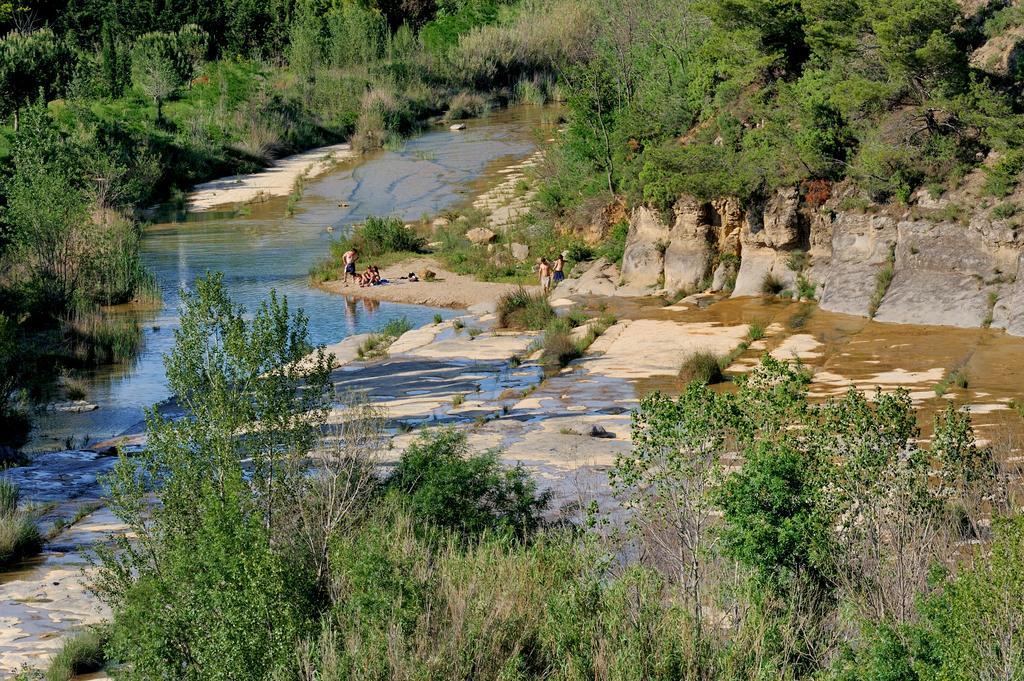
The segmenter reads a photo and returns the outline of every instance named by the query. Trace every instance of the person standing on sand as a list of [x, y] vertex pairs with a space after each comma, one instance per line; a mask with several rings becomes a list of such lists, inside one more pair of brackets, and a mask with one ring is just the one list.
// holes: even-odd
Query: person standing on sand
[[358, 251], [356, 248], [352, 248], [343, 254], [344, 274], [344, 284], [348, 285], [348, 279], [350, 275], [356, 280], [356, 265], [358, 257]]
[[564, 271], [565, 259], [568, 255], [568, 251], [562, 251], [554, 262], [553, 265], [553, 285], [556, 286], [565, 279]]
[[540, 283], [543, 293], [547, 294], [550, 289], [552, 268], [546, 258], [542, 257], [537, 260], [537, 270], [539, 275]]

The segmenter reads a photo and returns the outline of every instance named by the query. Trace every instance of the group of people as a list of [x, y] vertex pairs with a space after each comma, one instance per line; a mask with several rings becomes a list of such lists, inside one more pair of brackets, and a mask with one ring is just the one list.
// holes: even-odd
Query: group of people
[[353, 248], [343, 254], [344, 274], [344, 281], [347, 286], [350, 275], [360, 287], [366, 287], [385, 283], [381, 277], [379, 269], [376, 265], [370, 265], [363, 273], [357, 273], [358, 250]]
[[[379, 268], [375, 265], [370, 265], [363, 273], [357, 273], [358, 250], [353, 248], [343, 254], [344, 274], [344, 282], [347, 286], [350, 275], [361, 288], [366, 287], [389, 283], [389, 281], [381, 277]], [[407, 276], [399, 277], [399, 280], [407, 280], [413, 282], [418, 282], [419, 278], [413, 271]]]
[[[350, 275], [361, 287], [374, 286], [388, 282], [381, 278], [379, 268], [375, 265], [370, 265], [363, 273], [357, 273], [358, 251], [355, 247], [343, 253], [344, 281], [347, 286]], [[564, 270], [568, 251], [562, 251], [553, 262], [544, 257], [539, 257], [535, 268], [538, 273], [541, 287], [545, 294], [565, 279]], [[408, 276], [409, 281], [418, 281], [418, 277], [413, 273]]]
[[554, 261], [549, 261], [544, 257], [538, 258], [536, 267], [540, 280], [541, 287], [545, 294], [549, 292], [553, 286], [557, 286], [565, 277], [564, 272], [565, 262], [568, 255], [568, 251], [562, 251]]

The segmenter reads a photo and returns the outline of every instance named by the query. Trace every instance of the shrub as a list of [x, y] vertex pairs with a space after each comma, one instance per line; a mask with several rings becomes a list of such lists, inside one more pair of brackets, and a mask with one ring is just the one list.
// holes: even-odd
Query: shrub
[[480, 94], [463, 91], [455, 95], [449, 103], [448, 110], [445, 115], [446, 120], [459, 120], [469, 118], [475, 118], [483, 116], [489, 109], [489, 104], [486, 98]]
[[25, 510], [19, 508], [21, 496], [20, 489], [13, 483], [5, 479], [0, 479], [0, 567], [8, 566], [36, 554], [41, 550], [43, 542], [33, 515]]
[[797, 298], [813, 300], [816, 295], [816, 284], [809, 281], [806, 277], [801, 274], [797, 279]]
[[359, 249], [364, 256], [379, 256], [396, 252], [405, 252], [416, 253], [421, 251], [425, 244], [425, 240], [412, 229], [405, 226], [402, 220], [396, 217], [389, 217], [385, 218], [370, 216], [364, 224], [356, 228], [349, 243]]
[[569, 362], [582, 356], [584, 348], [572, 336], [570, 323], [566, 320], [558, 319], [549, 324], [544, 332], [542, 340], [542, 351], [541, 362], [550, 367], [560, 368], [566, 366]]
[[627, 241], [629, 229], [629, 222], [624, 219], [614, 224], [606, 239], [598, 248], [597, 255], [604, 258], [609, 262], [621, 265]]
[[721, 363], [721, 358], [710, 352], [698, 351], [686, 358], [680, 367], [679, 378], [687, 383], [696, 382], [707, 385], [721, 382], [724, 378]]
[[992, 210], [991, 215], [998, 219], [1009, 219], [1016, 215], [1020, 211], [1020, 206], [1016, 203], [1008, 201], [997, 204]]
[[767, 295], [779, 295], [785, 290], [786, 286], [784, 281], [772, 273], [767, 273], [762, 282], [762, 292]]
[[470, 456], [465, 434], [450, 428], [422, 436], [406, 449], [386, 483], [388, 489], [400, 495], [419, 525], [453, 529], [466, 536], [478, 535], [487, 530], [510, 530], [520, 536], [530, 535], [542, 525], [542, 514], [550, 499], [550, 492], [537, 493], [536, 484], [523, 467], [506, 468], [501, 465], [495, 452]]
[[100, 671], [103, 667], [105, 662], [104, 647], [106, 640], [105, 632], [95, 628], [89, 628], [74, 635], [65, 641], [60, 650], [52, 659], [45, 675], [46, 681], [69, 681], [77, 675]]
[[388, 321], [378, 332], [370, 335], [357, 349], [357, 357], [361, 360], [370, 360], [383, 358], [388, 355], [388, 348], [401, 336], [413, 327], [406, 317], [402, 316]]
[[544, 329], [555, 317], [554, 311], [543, 293], [532, 294], [521, 286], [499, 297], [497, 307], [497, 319], [499, 327], [536, 330]]
[[389, 320], [381, 329], [380, 334], [397, 339], [413, 328], [407, 317], [403, 316]]
[[1024, 153], [1020, 150], [1011, 150], [1006, 153], [988, 172], [983, 191], [991, 196], [1002, 197], [1009, 195], [1016, 187], [1021, 173], [1024, 169]]

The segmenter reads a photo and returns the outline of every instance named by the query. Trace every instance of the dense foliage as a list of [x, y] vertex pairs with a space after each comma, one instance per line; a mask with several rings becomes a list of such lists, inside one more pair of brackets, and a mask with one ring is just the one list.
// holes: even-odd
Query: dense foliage
[[[122, 459], [110, 480], [114, 510], [131, 526], [134, 538], [104, 552], [97, 590], [114, 609], [105, 649], [123, 678], [245, 678], [714, 679], [971, 679], [1024, 673], [1018, 645], [1024, 529], [1007, 508], [991, 450], [976, 445], [968, 414], [951, 406], [937, 417], [930, 450], [920, 448], [916, 413], [905, 391], [866, 397], [855, 390], [821, 405], [808, 402], [806, 377], [798, 368], [766, 357], [732, 392], [717, 392], [696, 381], [676, 400], [656, 393], [643, 398], [633, 417], [633, 448], [618, 457], [609, 471], [612, 496], [591, 505], [586, 528], [559, 527], [544, 519], [549, 500], [523, 468], [503, 468], [496, 453], [471, 454], [464, 433], [445, 428], [424, 432], [402, 453], [388, 476], [376, 468], [389, 440], [383, 413], [351, 397], [328, 420], [330, 358], [308, 348], [304, 318], [272, 296], [248, 322], [213, 275], [186, 296], [175, 348], [166, 360], [169, 376], [189, 418], [172, 421], [151, 413], [149, 446], [139, 462]], [[993, 512], [998, 519], [993, 533], [982, 520]]]
[[571, 116], [545, 199], [557, 214], [571, 213], [592, 198], [620, 192], [664, 208], [684, 193], [707, 199], [725, 194], [756, 201], [775, 189], [809, 179], [832, 181], [849, 178], [873, 201], [906, 200], [918, 186], [952, 187], [992, 149], [1004, 155], [993, 171], [991, 193], [1006, 193], [1016, 184], [1019, 171], [1020, 121], [1019, 72], [1011, 68], [1003, 75], [968, 59], [985, 41], [1020, 25], [1021, 15], [996, 3], [973, 6], [971, 17], [955, 0], [901, 0], [883, 3], [863, 0], [745, 0], [636, 3], [620, 0], [598, 0], [593, 47], [565, 69], [562, 80]]

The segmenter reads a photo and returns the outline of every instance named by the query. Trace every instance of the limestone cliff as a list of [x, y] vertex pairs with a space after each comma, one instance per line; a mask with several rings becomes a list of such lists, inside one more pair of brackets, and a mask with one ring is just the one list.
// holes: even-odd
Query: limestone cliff
[[768, 287], [783, 288], [791, 295], [807, 294], [813, 284], [814, 295], [823, 309], [872, 317], [886, 322], [1003, 328], [1016, 335], [1024, 335], [1024, 282], [1017, 277], [1024, 255], [1024, 233], [1011, 211], [995, 209], [1000, 201], [953, 194], [936, 200], [919, 191], [909, 206], [871, 205], [850, 198], [853, 192], [835, 186], [813, 196], [804, 188], [784, 188], [759, 204], [741, 207], [734, 198], [704, 202], [681, 196], [667, 216], [645, 206], [633, 210], [622, 269], [622, 283], [634, 289], [669, 293], [729, 290], [732, 296], [759, 295]]

